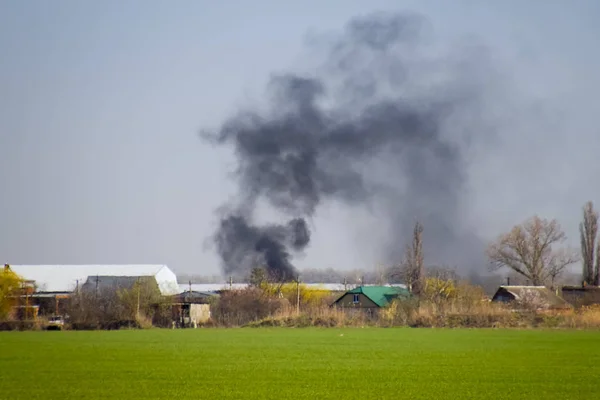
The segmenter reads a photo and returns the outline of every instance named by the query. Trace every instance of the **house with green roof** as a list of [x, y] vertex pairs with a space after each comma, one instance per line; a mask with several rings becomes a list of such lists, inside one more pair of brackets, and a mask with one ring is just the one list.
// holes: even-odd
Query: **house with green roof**
[[377, 309], [387, 307], [394, 299], [410, 297], [410, 293], [405, 287], [395, 286], [360, 286], [346, 292], [332, 304], [335, 306], [343, 308]]

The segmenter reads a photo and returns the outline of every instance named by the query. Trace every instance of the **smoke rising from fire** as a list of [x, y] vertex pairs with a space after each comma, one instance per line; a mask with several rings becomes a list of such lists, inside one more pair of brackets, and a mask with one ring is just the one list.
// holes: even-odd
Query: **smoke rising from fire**
[[[268, 111], [246, 110], [228, 118], [217, 131], [204, 136], [213, 143], [234, 148], [237, 161], [236, 179], [239, 184], [239, 203], [232, 205], [222, 218], [214, 239], [225, 273], [248, 273], [252, 267], [265, 265], [270, 274], [282, 280], [292, 279], [296, 272], [292, 262], [293, 253], [304, 251], [311, 241], [307, 222], [324, 202], [335, 201], [351, 207], [374, 206], [389, 239], [383, 250], [388, 261], [397, 263], [416, 219], [425, 226], [425, 253], [434, 262], [473, 262], [478, 241], [463, 224], [466, 164], [463, 147], [481, 125], [477, 119], [488, 79], [493, 74], [484, 49], [476, 46], [459, 46], [443, 53], [437, 50], [427, 19], [414, 14], [373, 14], [352, 20], [338, 36], [326, 40], [327, 55], [315, 73], [302, 75], [289, 72], [273, 76], [268, 87], [270, 96]], [[287, 223], [262, 225], [256, 221], [255, 206], [260, 200], [290, 217]]]

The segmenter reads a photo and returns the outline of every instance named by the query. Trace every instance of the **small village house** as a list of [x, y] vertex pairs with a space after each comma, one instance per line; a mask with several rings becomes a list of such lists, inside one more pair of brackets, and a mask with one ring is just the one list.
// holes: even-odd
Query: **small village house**
[[590, 286], [587, 285], [583, 286], [563, 286], [561, 289], [561, 294], [564, 299], [574, 306], [577, 307], [587, 306], [600, 304], [600, 287], [596, 286]]
[[360, 286], [347, 291], [333, 303], [334, 306], [346, 309], [360, 309], [374, 311], [386, 307], [395, 299], [410, 297], [410, 293], [405, 287], [399, 286]]
[[539, 310], [564, 310], [572, 308], [572, 305], [570, 304], [551, 290], [544, 286], [500, 286], [492, 298], [491, 302], [497, 302], [509, 304], [516, 309], [527, 308]]
[[210, 310], [210, 302], [220, 296], [215, 292], [202, 292], [192, 290], [192, 286], [190, 283], [189, 289], [171, 297], [170, 301], [172, 309], [173, 322], [180, 327], [192, 327], [209, 320], [211, 315]]

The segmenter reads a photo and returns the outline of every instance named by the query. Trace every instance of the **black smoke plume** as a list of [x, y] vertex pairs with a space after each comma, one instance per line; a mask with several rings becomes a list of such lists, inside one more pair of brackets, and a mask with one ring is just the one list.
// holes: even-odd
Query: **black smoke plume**
[[[226, 273], [248, 273], [253, 266], [265, 265], [269, 272], [285, 280], [293, 277], [296, 272], [291, 262], [292, 252], [302, 251], [310, 243], [310, 233], [306, 222], [323, 202], [334, 200], [356, 207], [370, 205], [382, 219], [379, 229], [386, 229], [388, 239], [382, 249], [390, 262], [397, 262], [417, 218], [425, 227], [426, 255], [441, 258], [467, 256], [475, 240], [460, 230], [465, 177], [465, 164], [460, 144], [469, 139], [477, 128], [477, 116], [485, 79], [490, 76], [482, 49], [474, 46], [461, 46], [444, 55], [434, 51], [435, 45], [426, 19], [412, 14], [375, 14], [352, 20], [338, 37], [322, 39], [328, 49], [324, 62], [315, 69], [315, 73], [302, 75], [289, 73], [273, 76], [268, 87], [270, 96], [268, 112], [246, 110], [227, 119], [218, 130], [204, 136], [215, 144], [234, 147], [238, 164], [237, 173], [241, 202], [222, 218], [215, 240]], [[292, 218], [288, 224], [260, 226], [254, 220], [254, 207], [261, 199]]]
[[251, 225], [246, 218], [240, 215], [228, 215], [221, 220], [219, 229], [215, 237], [217, 249], [223, 260], [225, 273], [230, 274], [238, 273], [244, 267], [246, 271], [250, 268], [258, 266], [266, 267], [269, 277], [276, 280], [287, 281], [293, 279], [296, 275], [295, 269], [291, 263], [288, 247], [300, 252], [310, 241], [310, 233], [305, 221], [301, 218], [293, 219], [285, 225], [273, 225], [259, 226]]

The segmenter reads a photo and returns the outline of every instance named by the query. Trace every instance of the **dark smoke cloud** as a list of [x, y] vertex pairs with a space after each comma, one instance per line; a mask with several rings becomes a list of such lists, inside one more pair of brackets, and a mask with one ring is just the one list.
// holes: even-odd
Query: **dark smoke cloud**
[[[336, 200], [351, 206], [375, 205], [389, 235], [383, 249], [390, 262], [397, 262], [415, 220], [420, 220], [425, 227], [426, 251], [432, 262], [443, 262], [445, 257], [467, 254], [478, 240], [460, 231], [466, 166], [460, 144], [471, 136], [477, 125], [477, 116], [485, 79], [491, 73], [481, 49], [474, 47], [457, 48], [443, 56], [430, 56], [431, 44], [428, 21], [418, 15], [373, 15], [352, 20], [341, 35], [328, 42], [328, 55], [315, 74], [302, 76], [290, 73], [273, 76], [269, 84], [270, 102], [268, 112], [246, 111], [227, 119], [218, 131], [205, 136], [216, 144], [233, 147], [238, 161], [237, 178], [240, 186], [240, 205], [222, 218], [215, 240], [226, 273], [248, 272], [253, 266], [266, 265], [269, 271], [286, 280], [295, 274], [290, 252], [302, 251], [310, 242], [310, 233], [306, 222], [324, 201]], [[259, 226], [254, 220], [254, 207], [260, 199], [293, 218], [287, 224]], [[466, 261], [453, 258], [452, 263]], [[452, 255], [453, 249], [462, 249]]]
[[289, 246], [295, 250], [302, 250], [308, 243], [310, 239], [310, 233], [304, 219], [293, 219], [286, 225], [276, 225], [256, 226], [250, 225], [247, 219], [240, 215], [231, 215], [222, 219], [215, 240], [219, 252], [223, 259], [225, 273], [230, 274], [238, 273], [240, 268], [251, 268], [255, 266], [265, 265], [270, 276], [278, 280], [290, 280], [295, 277], [296, 271], [290, 261]]

